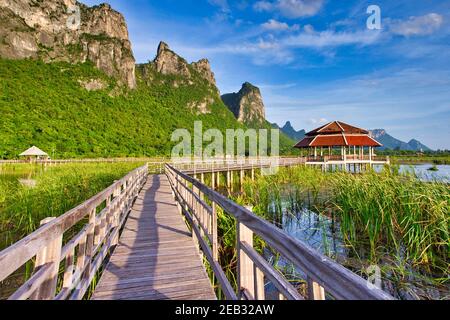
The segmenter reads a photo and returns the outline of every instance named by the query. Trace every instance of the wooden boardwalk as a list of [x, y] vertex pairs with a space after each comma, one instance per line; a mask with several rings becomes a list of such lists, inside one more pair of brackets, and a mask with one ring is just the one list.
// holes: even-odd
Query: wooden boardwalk
[[133, 206], [116, 248], [107, 264], [93, 295], [92, 300], [125, 300], [194, 299], [215, 300], [216, 298], [200, 256], [189, 231], [173, 199], [169, 183], [165, 175], [154, 175], [149, 177], [142, 191]]

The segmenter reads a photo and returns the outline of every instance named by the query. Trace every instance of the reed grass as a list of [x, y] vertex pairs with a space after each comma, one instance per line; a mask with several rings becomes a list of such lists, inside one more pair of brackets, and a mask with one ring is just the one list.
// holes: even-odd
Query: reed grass
[[401, 251], [402, 259], [413, 266], [430, 272], [437, 271], [448, 274], [448, 254], [450, 247], [449, 227], [450, 217], [450, 188], [448, 184], [436, 181], [422, 182], [413, 174], [400, 174], [397, 167], [385, 168], [380, 174], [372, 171], [362, 174], [353, 174], [342, 172], [327, 173], [310, 167], [301, 166], [293, 168], [281, 168], [277, 175], [260, 177], [255, 181], [246, 180], [244, 188], [245, 201], [255, 206], [253, 211], [264, 216], [270, 215], [276, 217], [281, 213], [280, 189], [282, 185], [289, 186], [294, 198], [301, 199], [300, 206], [306, 206], [320, 213], [333, 214], [338, 221], [345, 243], [354, 250], [357, 256], [375, 263], [387, 255], [398, 255]]
[[[0, 248], [7, 246], [34, 231], [38, 227], [41, 220], [47, 217], [56, 217], [71, 209], [104, 189], [143, 163], [88, 163], [86, 164], [66, 164], [55, 166], [43, 167], [39, 165], [30, 165], [26, 164], [2, 166], [0, 176]], [[18, 177], [31, 178], [35, 180], [35, 186], [31, 187], [22, 184], [18, 181]]]

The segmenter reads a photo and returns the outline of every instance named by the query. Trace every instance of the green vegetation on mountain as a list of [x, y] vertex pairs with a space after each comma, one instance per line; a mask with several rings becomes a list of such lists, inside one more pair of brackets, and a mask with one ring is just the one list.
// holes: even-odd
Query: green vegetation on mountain
[[[134, 91], [116, 84], [116, 80], [107, 76], [90, 63], [80, 64], [72, 64], [61, 62], [47, 64], [39, 61], [31, 60], [14, 60], [0, 59], [0, 108], [2, 116], [0, 120], [0, 159], [16, 158], [18, 154], [32, 145], [37, 145], [55, 158], [90, 157], [124, 157], [169, 155], [176, 142], [170, 142], [172, 132], [179, 128], [185, 128], [192, 132], [195, 121], [202, 121], [204, 130], [215, 127], [223, 131], [229, 128], [246, 128], [243, 124], [238, 123], [233, 115], [223, 103], [218, 95], [211, 94], [211, 86], [199, 76], [193, 76], [194, 80], [186, 81], [183, 77], [175, 75], [165, 75], [149, 70], [144, 77], [141, 67], [136, 69], [137, 87]], [[200, 113], [188, 107], [207, 98], [210, 103], [208, 113]], [[94, 81], [102, 84], [100, 90], [87, 90], [83, 84]], [[291, 149], [292, 141], [283, 136], [281, 149], [285, 152]], [[196, 70], [189, 70], [195, 74]]]

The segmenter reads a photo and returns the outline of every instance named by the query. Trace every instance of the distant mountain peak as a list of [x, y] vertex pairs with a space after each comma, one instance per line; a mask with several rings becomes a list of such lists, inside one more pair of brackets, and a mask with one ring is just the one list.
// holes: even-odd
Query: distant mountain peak
[[294, 140], [298, 141], [299, 140], [303, 139], [306, 133], [306, 131], [304, 130], [300, 130], [296, 131], [293, 127], [290, 121], [287, 121], [283, 127], [282, 126], [281, 131]]
[[387, 132], [385, 129], [375, 129], [370, 131], [370, 135], [384, 146], [379, 149], [403, 150], [418, 151], [430, 151], [431, 149], [423, 144], [419, 141], [415, 139], [411, 139], [408, 143], [402, 141], [395, 138], [389, 134]]
[[294, 129], [290, 121], [287, 121], [283, 127], [283, 129]]

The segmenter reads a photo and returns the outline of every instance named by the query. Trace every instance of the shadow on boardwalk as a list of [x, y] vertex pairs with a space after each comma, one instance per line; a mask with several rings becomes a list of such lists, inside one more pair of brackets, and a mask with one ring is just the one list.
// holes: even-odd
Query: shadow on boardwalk
[[128, 299], [136, 300], [141, 299], [149, 300], [166, 299], [216, 299], [207, 275], [190, 233], [173, 199], [168, 180], [164, 175], [154, 175], [149, 178], [134, 205], [127, 220], [118, 245], [114, 251], [96, 288], [93, 299], [111, 300]]

